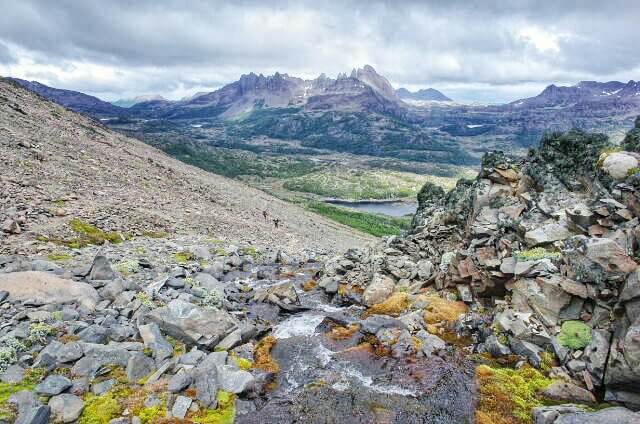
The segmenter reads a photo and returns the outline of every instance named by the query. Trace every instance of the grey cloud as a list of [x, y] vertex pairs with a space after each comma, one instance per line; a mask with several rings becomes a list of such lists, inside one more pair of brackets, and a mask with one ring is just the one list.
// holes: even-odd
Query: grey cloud
[[[399, 85], [442, 86], [480, 83], [502, 88], [496, 91], [507, 93], [506, 88], [522, 84], [543, 85], [549, 83], [587, 79], [633, 78], [640, 65], [640, 57], [636, 53], [640, 40], [637, 23], [640, 19], [640, 2], [613, 0], [606, 3], [594, 0], [533, 1], [485, 0], [379, 1], [331, 0], [322, 1], [215, 1], [141, 0], [135, 1], [59, 0], [54, 6], [49, 0], [0, 0], [0, 40], [23, 49], [35, 62], [65, 68], [71, 63], [89, 63], [109, 67], [122, 72], [122, 79], [97, 82], [84, 75], [71, 82], [66, 75], [59, 75], [59, 82], [96, 93], [141, 92], [173, 92], [193, 88], [218, 86], [250, 71], [268, 73], [279, 71], [308, 77], [323, 72], [331, 75], [368, 62]], [[540, 49], [533, 40], [521, 35], [526, 28], [556, 43], [553, 49]], [[12, 54], [0, 43], [0, 64]]]
[[1, 42], [0, 43], [0, 64], [10, 64], [15, 63], [17, 59], [7, 46]]

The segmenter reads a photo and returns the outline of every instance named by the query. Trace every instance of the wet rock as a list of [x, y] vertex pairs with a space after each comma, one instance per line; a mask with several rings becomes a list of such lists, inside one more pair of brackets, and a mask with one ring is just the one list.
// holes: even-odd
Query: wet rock
[[78, 419], [84, 408], [84, 403], [82, 399], [72, 394], [60, 394], [62, 395], [55, 396], [50, 399], [48, 405], [50, 408], [54, 420], [63, 422], [64, 423], [71, 423]]
[[226, 336], [229, 331], [237, 325], [237, 321], [225, 311], [217, 309], [206, 309], [185, 301], [175, 299], [165, 306], [152, 310], [147, 316], [151, 321], [156, 323], [164, 332], [175, 338], [191, 344], [196, 344], [211, 348]]
[[5, 291], [9, 293], [8, 301], [15, 302], [29, 301], [41, 304], [66, 304], [77, 303], [90, 310], [94, 310], [99, 299], [98, 294], [94, 288], [87, 284], [64, 279], [43, 272], [35, 271], [27, 271], [25, 272], [20, 272], [0, 274], [0, 290]]
[[364, 320], [360, 322], [361, 326], [360, 331], [364, 333], [375, 334], [381, 329], [388, 328], [405, 328], [405, 325], [401, 320], [382, 315], [373, 315], [368, 317]]

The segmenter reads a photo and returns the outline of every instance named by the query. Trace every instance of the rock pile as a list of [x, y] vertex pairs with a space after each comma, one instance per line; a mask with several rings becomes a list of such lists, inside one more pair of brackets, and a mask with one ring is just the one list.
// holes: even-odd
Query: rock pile
[[[116, 257], [116, 251], [106, 245], [88, 265], [65, 269], [51, 261], [15, 256], [0, 256], [0, 390], [7, 398], [0, 397], [0, 422], [40, 423], [55, 422], [74, 423], [154, 423], [172, 419], [200, 422], [233, 422], [234, 416], [256, 408], [253, 403], [269, 373], [253, 366], [255, 345], [270, 329], [280, 312], [288, 313], [300, 304], [291, 283], [276, 284], [280, 274], [290, 272], [288, 265], [281, 264], [284, 254], [263, 258], [264, 265], [256, 261], [256, 252], [214, 244], [190, 248], [190, 256], [181, 251], [169, 266], [152, 254], [153, 262], [143, 258], [115, 263], [107, 256]], [[269, 288], [266, 294], [246, 283], [251, 275], [258, 284]], [[291, 265], [306, 262], [307, 258], [286, 257]], [[207, 256], [207, 260], [198, 259], [196, 255]]]
[[[390, 237], [368, 250], [351, 250], [326, 262], [320, 284], [339, 304], [361, 304], [380, 314], [391, 315], [406, 324], [407, 338], [426, 333], [463, 346], [468, 353], [480, 358], [502, 361], [515, 357], [519, 368], [526, 362], [565, 383], [549, 387], [540, 395], [555, 402], [594, 403], [596, 399], [640, 409], [640, 200], [640, 153], [613, 148], [604, 136], [575, 132], [551, 135], [543, 139], [539, 149], [520, 161], [499, 153], [485, 155], [480, 173], [475, 181], [460, 181], [449, 194], [427, 183], [418, 196], [420, 206], [414, 218], [412, 232], [404, 237]], [[536, 423], [572, 422], [562, 414], [584, 414], [581, 409], [537, 410]], [[379, 307], [402, 294], [405, 306], [390, 313]], [[412, 326], [417, 310], [424, 313], [424, 322]], [[638, 415], [611, 410], [612, 417], [629, 414], [639, 420]], [[468, 307], [455, 309], [456, 301]], [[402, 343], [398, 337], [390, 344]]]

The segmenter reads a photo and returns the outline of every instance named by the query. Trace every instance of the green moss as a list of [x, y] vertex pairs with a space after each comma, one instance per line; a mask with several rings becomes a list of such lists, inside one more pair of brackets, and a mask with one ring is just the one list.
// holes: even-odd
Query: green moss
[[136, 294], [136, 299], [140, 301], [142, 305], [150, 308], [154, 308], [157, 306], [156, 304], [148, 293], [141, 291]]
[[77, 424], [108, 424], [110, 420], [119, 417], [123, 409], [123, 404], [122, 400], [128, 396], [127, 390], [116, 390], [114, 389], [102, 395], [98, 396], [90, 394], [85, 398], [85, 406]]
[[591, 341], [591, 327], [580, 321], [565, 321], [562, 325], [558, 339], [561, 345], [571, 349], [581, 349], [587, 346]]
[[55, 205], [59, 207], [64, 207], [66, 203], [66, 201], [62, 199], [61, 199], [51, 202]]
[[18, 384], [11, 384], [0, 382], [0, 420], [5, 420], [9, 422], [13, 422], [16, 412], [13, 407], [8, 401], [10, 396], [15, 393], [24, 390], [32, 391], [35, 387], [35, 384], [27, 383], [23, 382]]
[[73, 256], [65, 252], [52, 252], [46, 256], [48, 259], [54, 261], [64, 261], [69, 260], [73, 258]]
[[544, 259], [548, 259], [557, 260], [561, 258], [561, 253], [557, 252], [552, 252], [548, 251], [544, 248], [540, 247], [535, 248], [526, 250], [525, 251], [515, 252], [514, 256], [518, 262], [532, 261]]
[[194, 257], [193, 253], [186, 251], [182, 251], [174, 253], [174, 257], [176, 261], [177, 262], [183, 264], [188, 263], [188, 262], [193, 260], [195, 258]]
[[42, 344], [46, 344], [48, 336], [56, 334], [57, 330], [50, 325], [42, 322], [35, 322], [30, 325], [29, 335], [26, 340], [27, 345]]
[[476, 422], [480, 424], [501, 423], [532, 423], [531, 413], [533, 408], [545, 405], [545, 401], [537, 393], [552, 384], [553, 380], [545, 376], [539, 371], [526, 365], [520, 369], [500, 368], [492, 368], [486, 365], [481, 365], [477, 368], [476, 375], [479, 385], [479, 399]]
[[71, 229], [75, 232], [80, 235], [78, 242], [87, 244], [101, 245], [106, 241], [113, 243], [119, 243], [125, 240], [123, 238], [118, 232], [106, 232], [92, 225], [77, 218], [70, 220]]
[[167, 403], [163, 402], [161, 404], [150, 407], [146, 407], [137, 412], [137, 415], [140, 419], [143, 424], [152, 424], [158, 422], [162, 418], [166, 417], [167, 413], [166, 404]]
[[216, 409], [207, 409], [198, 415], [191, 418], [193, 422], [201, 424], [233, 424], [235, 420], [235, 403], [236, 399], [234, 394], [220, 390], [217, 395], [218, 405]]
[[628, 177], [629, 176], [633, 176], [640, 173], [640, 167], [632, 167], [634, 168], [630, 168], [627, 172]]

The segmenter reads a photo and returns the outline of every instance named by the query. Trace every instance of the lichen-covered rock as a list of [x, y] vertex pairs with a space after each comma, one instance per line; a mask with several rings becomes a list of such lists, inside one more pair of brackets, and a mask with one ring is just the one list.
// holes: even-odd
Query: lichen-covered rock
[[626, 152], [617, 152], [607, 155], [602, 164], [602, 170], [617, 180], [625, 180], [629, 175], [629, 171], [639, 166], [639, 162], [637, 158]]

